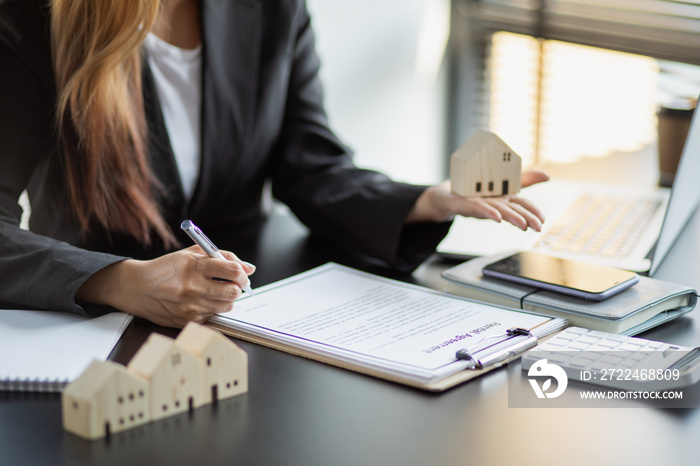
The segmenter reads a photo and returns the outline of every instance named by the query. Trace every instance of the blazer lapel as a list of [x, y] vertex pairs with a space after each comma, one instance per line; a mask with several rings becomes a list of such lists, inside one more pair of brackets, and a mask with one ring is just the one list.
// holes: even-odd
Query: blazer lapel
[[258, 84], [262, 5], [259, 0], [204, 0], [202, 5], [203, 43], [201, 137], [201, 163], [199, 180], [193, 196], [189, 211], [202, 212], [204, 200], [215, 198], [232, 178], [237, 165], [241, 163], [242, 148], [252, 128]]

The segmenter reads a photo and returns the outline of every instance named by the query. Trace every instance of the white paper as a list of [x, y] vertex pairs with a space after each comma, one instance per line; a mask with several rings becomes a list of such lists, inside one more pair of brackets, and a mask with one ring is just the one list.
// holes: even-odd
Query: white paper
[[472, 347], [485, 337], [501, 335], [511, 327], [531, 328], [554, 320], [552, 318], [499, 308], [470, 301], [401, 282], [386, 279], [334, 264], [329, 264], [257, 290], [256, 295], [236, 301], [233, 311], [213, 317], [214, 322], [308, 350], [367, 366], [405, 374], [419, 379], [432, 379], [463, 369], [467, 363], [455, 359], [456, 350]]

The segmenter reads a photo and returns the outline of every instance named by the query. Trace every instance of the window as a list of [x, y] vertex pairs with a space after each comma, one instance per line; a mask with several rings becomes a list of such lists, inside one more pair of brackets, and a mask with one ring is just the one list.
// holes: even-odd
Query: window
[[[524, 166], [546, 162], [572, 162], [583, 156], [604, 156], [614, 152], [628, 152], [640, 150], [654, 142], [656, 134], [656, 111], [658, 100], [658, 66], [656, 60], [648, 57], [551, 40], [540, 40], [530, 36], [497, 31], [493, 36], [486, 63], [486, 71], [488, 78], [488, 127], [501, 137], [521, 155]], [[506, 153], [503, 161], [509, 160]]]
[[[659, 89], [664, 78], [659, 69], [673, 63], [700, 64], [700, 0], [453, 0], [450, 56], [452, 64], [451, 101], [449, 147], [458, 147], [477, 127], [488, 127], [498, 134], [522, 156], [524, 167], [540, 161], [572, 161], [583, 155], [600, 156], [613, 152], [637, 150], [656, 139], [656, 108], [660, 101]], [[689, 96], [697, 97], [699, 79]]]

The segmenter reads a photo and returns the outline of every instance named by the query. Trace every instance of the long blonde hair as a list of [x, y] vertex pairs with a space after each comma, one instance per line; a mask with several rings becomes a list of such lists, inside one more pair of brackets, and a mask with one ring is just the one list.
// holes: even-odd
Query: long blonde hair
[[159, 10], [159, 0], [53, 0], [51, 4], [51, 39], [58, 97], [56, 113], [58, 132], [64, 155], [64, 164], [73, 210], [83, 230], [87, 232], [95, 221], [107, 231], [126, 234], [150, 246], [154, 232], [168, 248], [178, 243], [158, 208], [153, 189], [161, 189], [149, 167], [147, 151], [147, 130], [142, 91], [140, 46], [153, 25]]

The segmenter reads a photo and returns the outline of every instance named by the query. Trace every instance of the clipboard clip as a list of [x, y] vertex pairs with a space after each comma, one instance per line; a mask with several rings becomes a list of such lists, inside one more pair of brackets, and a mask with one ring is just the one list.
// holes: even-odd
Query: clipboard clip
[[[537, 338], [527, 329], [514, 327], [507, 330], [502, 334], [494, 335], [484, 338], [477, 343], [468, 348], [463, 349], [456, 351], [456, 358], [461, 360], [472, 361], [473, 366], [468, 369], [482, 369], [492, 366], [500, 366], [503, 362], [528, 350], [536, 346], [538, 342]], [[473, 350], [487, 340], [498, 338], [498, 341], [479, 349]]]

